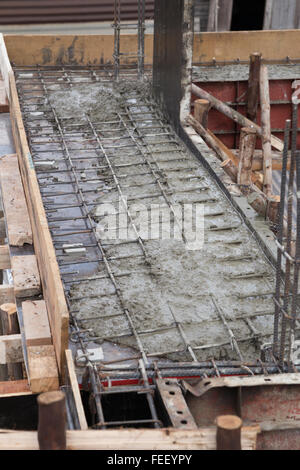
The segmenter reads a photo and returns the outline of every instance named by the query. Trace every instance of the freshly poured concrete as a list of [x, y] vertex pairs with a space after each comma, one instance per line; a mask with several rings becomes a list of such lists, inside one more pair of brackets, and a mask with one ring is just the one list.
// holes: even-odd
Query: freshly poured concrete
[[[151, 204], [167, 204], [159, 188], [151, 174], [147, 166], [115, 167], [134, 161], [143, 161], [142, 148], [151, 162], [172, 205], [194, 203], [204, 208], [204, 246], [197, 250], [189, 250], [184, 240], [143, 240], [147, 258], [138, 243], [123, 244], [116, 240], [101, 239], [123, 299], [123, 306], [127, 309], [145, 352], [163, 356], [173, 360], [190, 361], [195, 359], [186, 346], [191, 345], [198, 360], [217, 359], [255, 361], [260, 355], [261, 344], [271, 341], [273, 325], [273, 312], [274, 270], [243, 221], [208, 173], [181, 142], [178, 147], [171, 141], [178, 140], [173, 132], [169, 135], [152, 136], [156, 133], [163, 134], [162, 129], [147, 130], [154, 118], [158, 124], [161, 118], [157, 107], [149, 108], [150, 95], [147, 86], [121, 82], [117, 85], [100, 83], [75, 85], [70, 89], [59, 90], [59, 84], [51, 86], [51, 103], [64, 123], [72, 124], [85, 121], [87, 113], [103, 132], [98, 134], [101, 141], [114, 126], [110, 122], [122, 115], [138, 145], [131, 154], [127, 148], [108, 150], [124, 196], [129, 197], [128, 208], [133, 220], [138, 222], [138, 214], [133, 206], [136, 202], [143, 203], [147, 210]], [[71, 309], [75, 311], [81, 328], [91, 328], [94, 341], [103, 344], [111, 343], [138, 349], [136, 340], [103, 262], [99, 262], [93, 274], [104, 278], [78, 282], [72, 285], [70, 291]], [[103, 225], [105, 221], [101, 216], [101, 202], [111, 202], [117, 211], [121, 206], [115, 202], [120, 196], [111, 178], [111, 171], [107, 169], [91, 172], [88, 177], [99, 178], [102, 189], [89, 211], [95, 221]], [[133, 143], [125, 130], [121, 129], [114, 146]], [[142, 120], [135, 120], [134, 113], [137, 109], [147, 113]], [[125, 105], [131, 105], [132, 122], [125, 115]], [[91, 169], [93, 164], [82, 160], [81, 168]], [[151, 196], [137, 201], [130, 201], [130, 197]], [[232, 334], [238, 343], [239, 352], [233, 347]], [[141, 168], [149, 174], [140, 176]], [[42, 110], [49, 109], [46, 100]], [[159, 171], [153, 162], [153, 158], [158, 162]], [[134, 125], [139, 130], [140, 136], [134, 130]], [[99, 164], [105, 160], [99, 156]], [[179, 148], [181, 153], [173, 152]]]
[[[194, 251], [188, 250], [183, 240], [145, 240], [144, 244], [150, 259], [150, 268], [146, 265], [143, 257], [134, 257], [109, 262], [113, 271], [117, 275], [129, 271], [133, 274], [117, 278], [127, 308], [137, 331], [144, 333], [140, 335], [145, 351], [151, 353], [165, 353], [169, 351], [184, 350], [185, 346], [176, 322], [181, 324], [188, 343], [198, 347], [226, 343], [225, 345], [195, 350], [197, 359], [203, 360], [213, 356], [218, 359], [239, 359], [237, 353], [230, 345], [229, 327], [238, 341], [243, 360], [253, 360], [259, 356], [259, 343], [269, 342], [272, 331], [272, 318], [273, 306], [271, 295], [274, 288], [274, 272], [240, 217], [193, 155], [182, 146], [182, 161], [163, 162], [175, 157], [170, 146], [170, 152], [154, 154], [161, 170], [160, 179], [167, 182], [172, 192], [170, 199], [173, 204], [205, 201], [205, 242], [202, 249]], [[98, 316], [105, 317], [101, 320], [84, 321], [84, 327], [92, 329], [96, 337], [107, 338], [123, 334], [128, 336], [111, 339], [119, 344], [136, 347], [136, 343], [129, 325], [116, 296], [109, 295], [113, 290], [110, 280], [101, 279], [73, 285], [71, 294], [77, 297], [102, 293], [100, 298], [75, 301], [72, 305], [76, 311], [78, 320]], [[95, 121], [110, 120], [115, 112], [122, 112], [128, 95], [133, 93], [132, 85], [123, 84], [118, 89], [111, 86], [95, 85], [52, 94], [51, 100], [60, 115], [65, 118], [80, 117], [85, 109]], [[152, 175], [134, 176], [139, 172], [137, 167], [129, 167], [119, 173], [126, 174], [126, 178], [121, 180], [121, 186], [143, 184], [153, 181]], [[142, 254], [138, 244], [120, 246], [115, 240], [116, 246], [107, 247], [107, 256], [111, 257]], [[156, 185], [122, 189], [127, 197], [156, 194], [160, 189]], [[126, 163], [130, 159], [121, 149], [115, 151], [114, 164]], [[177, 360], [192, 360], [188, 352], [166, 354], [169, 358]], [[117, 200], [118, 192], [112, 188], [104, 197], [105, 202]], [[212, 294], [228, 324], [227, 328], [211, 299]], [[140, 201], [148, 207], [155, 202], [165, 203], [163, 198]], [[163, 137], [149, 137], [145, 139], [151, 145]], [[168, 138], [159, 148], [168, 150]], [[97, 205], [91, 212], [97, 222]], [[145, 87], [137, 95], [141, 100], [145, 94]], [[106, 272], [102, 263], [99, 267], [99, 275]], [[146, 333], [159, 328], [163, 331]], [[255, 333], [262, 338], [256, 342]], [[138, 127], [143, 130], [143, 122]]]

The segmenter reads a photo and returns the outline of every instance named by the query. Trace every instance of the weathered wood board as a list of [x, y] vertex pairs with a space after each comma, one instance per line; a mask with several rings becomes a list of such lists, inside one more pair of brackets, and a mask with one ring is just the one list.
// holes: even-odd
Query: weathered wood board
[[13, 246], [22, 246], [26, 243], [31, 245], [33, 240], [30, 221], [21, 178], [19, 170], [18, 159], [16, 154], [10, 154], [2, 157], [0, 161], [0, 175], [3, 204], [7, 227], [9, 244]]
[[[200, 450], [216, 450], [216, 429], [212, 427], [210, 428], [200, 428], [196, 430], [189, 430], [183, 431], [170, 428], [166, 429], [137, 429], [103, 430], [67, 431], [67, 450], [109, 450], [113, 451], [120, 450]], [[0, 450], [39, 450], [37, 432], [27, 431], [14, 431], [0, 430]], [[260, 431], [259, 425], [251, 427], [243, 427], [241, 432], [242, 450], [255, 450], [257, 435]]]
[[29, 376], [30, 386], [32, 393], [40, 393], [53, 390], [58, 390], [59, 386], [59, 381], [58, 372], [54, 349], [53, 345], [43, 345], [41, 346], [30, 346], [27, 348], [28, 360]]
[[18, 363], [24, 361], [23, 354], [21, 338], [21, 334], [14, 334], [10, 335], [0, 335], [0, 364]]
[[15, 256], [11, 257], [11, 264], [12, 274], [14, 281], [14, 290], [16, 298], [28, 297], [32, 296], [37, 295], [41, 292], [41, 286], [39, 272], [37, 264], [37, 260], [35, 255], [27, 255], [25, 256]]
[[44, 300], [27, 300], [22, 303], [23, 318], [24, 326], [24, 330], [26, 341], [27, 346], [51, 345], [52, 341], [48, 317], [47, 309], [46, 304]]
[[[38, 63], [42, 65], [60, 65], [65, 64], [90, 65], [113, 64], [114, 36], [112, 35], [5, 35], [4, 38], [10, 60], [19, 65], [34, 65]], [[262, 53], [264, 59], [271, 60], [285, 60], [287, 56], [292, 57], [298, 57], [298, 45], [300, 37], [300, 30], [292, 30], [268, 31], [235, 31], [194, 33], [193, 63], [212, 62], [214, 58], [220, 62], [239, 59], [248, 61], [251, 53], [258, 51]], [[145, 63], [151, 65], [153, 58], [153, 35], [145, 34]], [[122, 35], [122, 52], [127, 53], [137, 49], [136, 41], [133, 35]], [[134, 63], [137, 59], [128, 57], [126, 63]], [[9, 65], [9, 61], [4, 64], [6, 69]]]

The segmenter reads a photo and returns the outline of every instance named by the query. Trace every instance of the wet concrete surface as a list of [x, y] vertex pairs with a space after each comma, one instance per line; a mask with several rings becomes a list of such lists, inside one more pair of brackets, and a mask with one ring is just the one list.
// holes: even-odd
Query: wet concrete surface
[[[43, 194], [53, 192], [53, 196], [43, 196], [46, 208], [52, 209], [47, 215], [61, 268], [62, 277], [70, 297], [71, 308], [80, 326], [91, 330], [90, 335], [95, 344], [115, 344], [117, 348], [125, 347], [177, 361], [216, 359], [255, 361], [260, 355], [261, 344], [271, 341], [273, 326], [273, 312], [274, 270], [240, 216], [205, 169], [177, 138], [151, 97], [145, 85], [123, 83], [119, 85], [96, 83], [60, 88], [60, 84], [49, 87], [50, 102], [61, 123], [71, 158], [80, 174], [80, 187], [86, 190], [98, 187], [93, 191], [85, 192], [84, 197], [95, 225], [98, 239], [103, 249], [116, 285], [112, 281], [98, 247], [89, 248], [66, 267], [61, 266], [62, 250], [57, 237], [67, 228], [82, 227], [80, 220], [60, 221], [60, 228], [54, 229], [50, 220], [83, 214], [82, 208], [63, 209], [53, 212], [53, 202], [78, 203], [78, 196], [56, 196], [57, 192], [75, 187], [67, 173], [47, 175], [37, 172]], [[32, 113], [43, 112], [37, 125], [25, 117], [25, 126], [35, 138], [30, 140], [34, 164], [39, 160], [54, 159], [57, 169], [68, 168], [64, 153], [58, 150], [47, 153], [52, 136], [46, 145], [39, 142], [39, 127], [47, 123], [54, 135], [58, 135], [49, 104], [44, 98], [30, 108]], [[185, 204], [201, 207], [204, 212], [204, 244], [198, 249], [189, 249], [190, 245], [174, 220], [171, 208], [181, 207]], [[135, 228], [145, 221], [141, 213], [150, 213], [151, 205], [166, 207], [161, 220], [173, 220], [175, 239], [148, 239], [144, 236], [137, 240]], [[120, 203], [120, 191], [127, 199], [127, 206], [131, 219], [129, 226], [130, 241], [118, 238], [118, 230], [107, 231], [108, 219], [103, 214], [103, 204], [107, 203], [124, 218], [115, 218], [119, 228], [124, 220], [125, 206]], [[69, 242], [87, 241], [82, 234], [68, 237]], [[87, 113], [97, 131], [98, 142], [86, 120]], [[86, 141], [94, 148], [81, 153]], [[82, 124], [82, 128], [72, 135], [77, 124]], [[63, 184], [49, 186], [49, 181]], [[79, 274], [65, 274], [79, 269]], [[112, 169], [120, 186], [113, 177]], [[97, 154], [97, 159], [88, 159]], [[107, 165], [107, 156], [112, 166]], [[89, 280], [82, 280], [84, 274]]]

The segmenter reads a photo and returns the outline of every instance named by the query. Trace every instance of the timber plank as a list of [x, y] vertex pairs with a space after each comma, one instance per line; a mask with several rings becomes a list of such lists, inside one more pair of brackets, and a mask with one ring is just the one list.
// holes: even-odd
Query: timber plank
[[16, 298], [28, 297], [32, 296], [37, 295], [41, 292], [41, 286], [39, 273], [37, 264], [36, 255], [28, 255], [26, 256], [15, 256], [11, 257], [11, 263], [12, 273], [14, 281], [14, 290]]
[[25, 243], [32, 244], [32, 232], [22, 182], [19, 171], [18, 160], [16, 153], [11, 155], [2, 156], [0, 163], [0, 169], [1, 187], [5, 217], [6, 219], [9, 244], [13, 246], [23, 246]]
[[60, 371], [64, 371], [65, 351], [68, 347], [69, 314], [52, 239], [50, 233], [44, 208], [36, 175], [29, 149], [22, 119], [14, 76], [11, 72], [9, 76], [10, 90], [10, 112], [13, 134], [19, 162], [21, 175], [23, 181], [33, 234], [35, 250], [37, 256], [43, 290], [43, 294], [47, 307], [51, 332], [58, 365]]
[[29, 380], [32, 393], [40, 393], [59, 389], [59, 383], [58, 372], [54, 349], [53, 345], [43, 345], [39, 346], [29, 346], [27, 349], [28, 358]]
[[68, 349], [65, 351], [66, 357], [67, 377], [69, 380], [70, 385], [72, 390], [80, 427], [81, 430], [87, 430], [88, 428], [86, 419], [80, 394], [78, 382], [76, 374], [73, 360], [72, 355], [72, 351]]
[[[107, 430], [88, 430], [84, 431], [72, 430], [67, 430], [67, 450], [163, 450], [216, 450], [216, 430], [213, 426], [212, 428], [200, 428], [196, 430], [177, 430], [173, 428], [163, 429], [129, 429]], [[39, 450], [37, 431], [20, 431], [0, 430], [0, 450]], [[255, 450], [257, 435], [260, 431], [259, 426], [242, 427], [241, 436], [242, 450]]]
[[2, 397], [13, 396], [26, 395], [31, 394], [29, 384], [27, 379], [23, 379], [21, 380], [20, 380], [0, 382], [0, 398]]
[[[114, 47], [114, 39], [113, 35], [38, 35], [12, 35], [5, 35], [5, 44], [2, 38], [3, 48], [7, 47], [10, 60], [20, 66], [37, 64], [52, 65], [57, 65], [58, 62], [67, 64], [69, 56], [68, 50], [72, 47], [72, 62], [82, 65], [87, 65], [92, 63], [96, 65], [103, 63], [111, 64]], [[300, 36], [300, 31], [296, 29], [275, 31], [247, 31], [203, 32], [194, 34], [193, 62], [197, 64], [205, 62], [210, 62], [214, 59], [221, 62], [232, 60], [248, 61], [250, 54], [254, 51], [260, 51], [265, 60], [283, 60], [287, 57], [298, 57], [298, 47]], [[145, 34], [145, 64], [152, 64], [153, 54], [153, 34]], [[132, 52], [136, 47], [136, 38], [132, 35], [123, 35], [122, 40], [123, 53]], [[2, 66], [10, 72], [10, 65], [8, 60]], [[134, 62], [135, 58], [127, 57], [128, 64]], [[45, 56], [45, 50], [49, 50], [52, 53]], [[0, 37], [0, 50], [1, 48], [1, 35]]]
[[44, 300], [27, 300], [22, 303], [24, 330], [26, 341], [27, 346], [50, 345], [52, 344], [52, 341], [49, 323], [47, 309], [46, 304]]

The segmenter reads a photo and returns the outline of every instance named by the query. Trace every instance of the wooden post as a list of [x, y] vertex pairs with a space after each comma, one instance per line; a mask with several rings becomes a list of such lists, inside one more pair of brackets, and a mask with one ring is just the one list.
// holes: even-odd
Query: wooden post
[[217, 427], [217, 450], [241, 450], [241, 435], [242, 421], [239, 417], [232, 415], [224, 415], [217, 417], [216, 421]]
[[[214, 108], [223, 114], [231, 119], [235, 122], [243, 127], [254, 127], [256, 130], [258, 135], [261, 136], [262, 134], [262, 128], [255, 123], [244, 116], [237, 111], [227, 105], [196, 85], [192, 84], [192, 93], [200, 98], [208, 100]], [[282, 152], [284, 147], [283, 141], [275, 136], [271, 135], [271, 145], [276, 149]]]
[[[20, 333], [20, 330], [18, 320], [16, 304], [12, 303], [5, 303], [0, 306], [0, 312], [2, 327], [2, 335], [11, 335]], [[17, 363], [13, 364], [8, 364], [7, 368], [8, 374], [8, 380], [18, 380], [23, 379], [23, 368], [22, 363]]]
[[280, 202], [280, 196], [274, 195], [270, 197], [268, 201], [268, 211], [267, 216], [269, 220], [276, 224], [278, 223], [278, 214]]
[[232, 161], [233, 160], [227, 159], [221, 163], [221, 168], [229, 175], [231, 179], [235, 182], [237, 181], [237, 175], [238, 171], [237, 168]]
[[268, 70], [266, 65], [262, 65], [260, 73], [260, 91], [261, 113], [262, 142], [263, 158], [263, 169], [264, 177], [263, 190], [267, 196], [270, 196], [272, 192], [272, 162], [271, 139], [271, 133], [270, 110], [270, 96], [269, 89]]
[[208, 118], [208, 114], [209, 110], [211, 107], [211, 105], [209, 101], [204, 99], [198, 99], [194, 101], [194, 116], [197, 121], [206, 129], [207, 129]]
[[47, 392], [40, 395], [37, 397], [39, 413], [38, 426], [38, 441], [40, 450], [66, 450], [66, 420], [65, 397], [64, 393], [60, 391], [53, 391], [51, 392]]
[[261, 61], [261, 53], [256, 52], [250, 55], [250, 65], [248, 85], [247, 110], [247, 118], [248, 118], [256, 123], [256, 119], [259, 97], [259, 84]]
[[219, 158], [223, 161], [230, 159], [235, 163], [238, 164], [238, 159], [235, 155], [231, 153], [229, 149], [219, 141], [213, 133], [205, 129], [202, 124], [201, 124], [191, 115], [189, 115], [186, 121], [189, 124], [195, 129], [197, 133], [201, 136], [208, 146], [212, 148], [217, 154]]
[[239, 159], [237, 179], [238, 184], [247, 185], [251, 185], [252, 168], [253, 156], [255, 148], [256, 142], [256, 133], [255, 129], [251, 128], [242, 128], [240, 135], [240, 142]]

